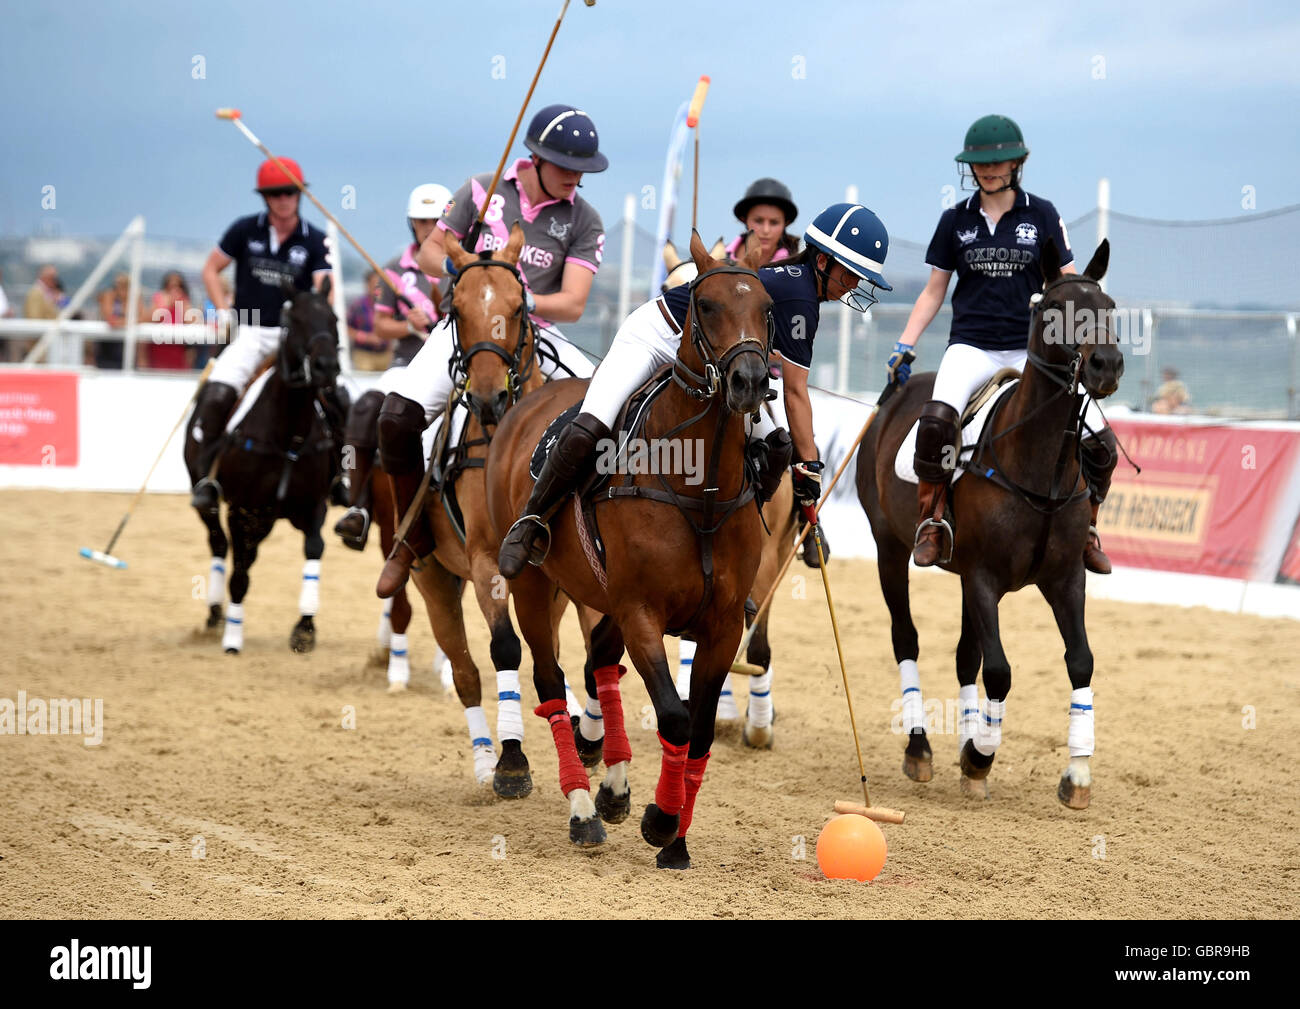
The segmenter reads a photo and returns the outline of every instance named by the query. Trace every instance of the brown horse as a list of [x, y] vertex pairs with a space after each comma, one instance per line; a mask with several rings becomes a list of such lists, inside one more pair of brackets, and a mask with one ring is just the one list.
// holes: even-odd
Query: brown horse
[[[1045, 287], [1032, 312], [1027, 367], [1017, 386], [997, 404], [963, 479], [951, 485], [949, 504], [954, 535], [951, 557], [940, 566], [961, 576], [963, 598], [961, 632], [955, 655], [963, 710], [959, 741], [963, 791], [980, 798], [988, 795], [986, 780], [1001, 740], [1001, 724], [1012, 673], [1000, 639], [997, 604], [1004, 594], [1034, 583], [1050, 605], [1066, 646], [1065, 661], [1072, 687], [1069, 738], [1071, 759], [1058, 788], [1058, 798], [1070, 808], [1087, 808], [1090, 796], [1093, 726], [1090, 683], [1094, 664], [1085, 629], [1083, 551], [1090, 519], [1087, 489], [1078, 450], [1084, 388], [1095, 400], [1113, 394], [1125, 366], [1108, 321], [1115, 304], [1098, 285], [1108, 265], [1109, 245], [1103, 241], [1082, 275], [1061, 275], [1059, 252], [1050, 240], [1041, 257]], [[891, 617], [893, 650], [904, 681], [904, 711], [920, 712], [917, 633], [909, 612], [908, 569], [916, 522], [916, 487], [895, 475], [895, 456], [932, 393], [934, 374], [915, 375], [881, 412], [860, 450], [857, 462], [858, 496], [869, 518], [878, 551], [878, 575]], [[910, 727], [903, 771], [916, 781], [932, 777], [932, 752], [924, 727]], [[1049, 328], [1049, 319], [1091, 320], [1078, 327]], [[979, 710], [976, 680], [982, 662], [986, 702]]]
[[[434, 561], [412, 572], [412, 580], [423, 597], [436, 640], [450, 662], [455, 690], [467, 713], [476, 780], [484, 784], [490, 776], [495, 793], [504, 798], [523, 798], [533, 789], [528, 762], [522, 748], [523, 724], [520, 714], [518, 680], [522, 649], [509, 615], [507, 584], [497, 569], [499, 538], [488, 517], [484, 486], [484, 461], [493, 432], [518, 397], [543, 385], [517, 264], [524, 242], [524, 231], [515, 223], [505, 247], [496, 254], [469, 254], [456, 242], [447, 242], [447, 253], [459, 275], [453, 289], [451, 319], [456, 339], [456, 388], [443, 422], [450, 425], [455, 409], [465, 410], [465, 439], [440, 487], [431, 487], [423, 502], [435, 539]], [[464, 582], [469, 581], [491, 633], [491, 658], [497, 671], [499, 759], [495, 752], [482, 711], [480, 674], [467, 646], [461, 598]], [[449, 515], [443, 495], [453, 486], [463, 521], [464, 541]], [[553, 631], [569, 600], [557, 595], [545, 607]], [[594, 626], [597, 616], [579, 611], [584, 633]]]
[[[648, 805], [641, 822], [642, 836], [659, 851], [658, 866], [688, 869], [687, 833], [713, 739], [716, 705], [744, 628], [744, 606], [757, 570], [763, 533], [744, 461], [746, 445], [745, 417], [759, 408], [766, 394], [771, 301], [754, 271], [756, 256], [737, 267], [713, 260], [694, 234], [690, 253], [699, 271], [677, 358], [667, 388], [651, 405], [643, 432], [646, 439], [697, 438], [702, 446], [705, 474], [703, 496], [679, 473], [633, 476], [634, 489], [615, 498], [602, 494], [596, 509], [608, 564], [593, 567], [571, 507], [562, 507], [551, 521], [549, 554], [539, 567], [528, 567], [511, 584], [521, 629], [533, 655], [539, 714], [550, 722], [559, 755], [561, 789], [570, 802], [570, 839], [581, 846], [600, 843], [605, 837], [564, 713], [563, 674], [555, 657], [549, 603], [559, 591], [608, 615], [593, 632], [588, 666], [594, 666], [605, 719], [606, 764], [631, 758], [624, 739], [613, 731], [623, 718], [617, 699], [618, 661], [625, 647], [645, 683], [655, 710], [663, 755], [655, 802]], [[568, 380], [554, 383], [521, 401], [500, 424], [488, 452], [488, 508], [498, 530], [509, 529], [531, 493], [530, 459], [548, 424], [569, 406], [584, 399], [587, 382]], [[690, 635], [698, 642], [688, 709], [676, 692], [663, 645], [666, 633]]]

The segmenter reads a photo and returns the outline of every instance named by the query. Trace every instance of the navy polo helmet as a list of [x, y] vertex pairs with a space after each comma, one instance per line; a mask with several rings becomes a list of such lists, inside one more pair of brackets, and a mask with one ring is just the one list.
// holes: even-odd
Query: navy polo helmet
[[524, 143], [525, 147], [540, 158], [572, 171], [581, 172], [603, 172], [608, 166], [608, 160], [598, 149], [598, 136], [594, 123], [586, 113], [574, 107], [562, 104], [555, 104], [543, 108], [531, 120]]
[[860, 204], [837, 203], [822, 211], [807, 228], [804, 237], [807, 244], [826, 254], [858, 276], [884, 291], [892, 291], [892, 287], [883, 279], [882, 272], [888, 249], [889, 239], [884, 225], [874, 213]]

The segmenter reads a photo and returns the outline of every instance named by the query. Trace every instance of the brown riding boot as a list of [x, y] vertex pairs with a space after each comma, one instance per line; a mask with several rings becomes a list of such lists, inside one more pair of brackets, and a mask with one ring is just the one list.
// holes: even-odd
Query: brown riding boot
[[1112, 573], [1111, 561], [1102, 549], [1097, 529], [1098, 513], [1102, 502], [1094, 501], [1091, 505], [1091, 523], [1089, 528], [1088, 539], [1084, 549], [1084, 561], [1086, 569], [1091, 572], [1104, 575]]
[[920, 481], [918, 485], [919, 516], [913, 555], [914, 563], [919, 567], [932, 566], [951, 557], [952, 541], [952, 531], [943, 518], [948, 482], [936, 483]]
[[[391, 598], [404, 586], [412, 569], [419, 561], [432, 553], [435, 546], [433, 534], [426, 516], [422, 511], [414, 520], [405, 538], [395, 543], [376, 585], [376, 595], [382, 599]], [[405, 515], [416, 495], [423, 477], [423, 473], [408, 473], [389, 477], [392, 481], [398, 519]]]

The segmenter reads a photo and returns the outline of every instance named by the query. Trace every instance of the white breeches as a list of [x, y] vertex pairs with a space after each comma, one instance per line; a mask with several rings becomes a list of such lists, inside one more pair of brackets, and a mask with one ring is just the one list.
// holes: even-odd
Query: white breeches
[[[936, 376], [932, 398], [947, 404], [961, 415], [973, 392], [1002, 368], [1014, 368], [1023, 372], [1027, 363], [1027, 350], [990, 351], [964, 344], [950, 344], [945, 352]], [[1100, 432], [1107, 425], [1095, 402], [1089, 399], [1085, 415], [1086, 422], [1093, 431]]]
[[209, 380], [225, 384], [242, 393], [264, 358], [278, 350], [281, 333], [280, 328], [246, 325], [239, 325], [234, 342], [228, 345], [216, 360]]
[[[383, 374], [379, 387], [385, 393], [394, 392], [424, 407], [426, 424], [431, 423], [434, 417], [443, 412], [453, 390], [448, 364], [452, 354], [454, 337], [450, 327], [445, 321], [434, 328], [413, 360], [404, 368], [391, 368]], [[580, 349], [565, 339], [559, 330], [538, 323], [538, 332], [555, 349], [563, 368], [548, 358], [539, 358], [540, 371], [548, 378], [569, 378], [568, 369], [578, 377], [590, 377], [594, 367]]]

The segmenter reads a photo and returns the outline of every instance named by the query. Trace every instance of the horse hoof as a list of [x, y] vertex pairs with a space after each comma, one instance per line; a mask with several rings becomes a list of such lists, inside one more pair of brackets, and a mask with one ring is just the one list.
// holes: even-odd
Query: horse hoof
[[742, 739], [744, 744], [750, 748], [768, 750], [773, 749], [774, 732], [771, 726], [762, 728], [746, 725], [742, 731]]
[[584, 820], [574, 816], [569, 820], [569, 838], [574, 845], [584, 848], [594, 848], [604, 843], [607, 838], [606, 833], [599, 817], [594, 817]]
[[687, 850], [685, 838], [679, 837], [656, 854], [656, 864], [658, 868], [663, 869], [686, 870], [691, 868], [691, 863]]
[[236, 656], [240, 654], [240, 648], [228, 647], [224, 649], [225, 654], [230, 655], [236, 655]]
[[213, 630], [223, 626], [224, 620], [221, 605], [212, 605], [209, 609], [209, 613], [205, 625], [207, 630]]
[[1077, 810], [1087, 809], [1090, 803], [1090, 797], [1091, 789], [1089, 785], [1078, 785], [1071, 781], [1068, 773], [1062, 776], [1058, 788], [1058, 798], [1066, 807]]
[[904, 775], [914, 781], [922, 783], [931, 781], [933, 775], [933, 763], [931, 758], [914, 756], [905, 752], [902, 768]]
[[985, 756], [975, 749], [973, 741], [968, 740], [962, 749], [960, 755], [959, 764], [963, 776], [978, 780], [987, 778], [994, 760], [995, 754]]
[[514, 739], [502, 742], [502, 752], [497, 761], [493, 778], [493, 789], [498, 796], [505, 799], [522, 799], [531, 793], [533, 786], [527, 758], [523, 752], [520, 743]]
[[620, 824], [630, 815], [631, 804], [630, 789], [620, 796], [607, 786], [603, 782], [598, 789], [594, 804], [601, 819], [610, 824]]
[[292, 629], [289, 645], [291, 651], [298, 654], [305, 654], [315, 649], [316, 639], [314, 624], [306, 622], [309, 618], [304, 618]]
[[408, 684], [403, 681], [393, 681], [388, 683], [387, 689], [387, 693], [392, 694], [396, 694], [406, 692], [408, 688]]
[[990, 796], [988, 785], [986, 778], [972, 778], [963, 774], [960, 781], [961, 793], [968, 798], [983, 800], [988, 800]]
[[579, 729], [575, 724], [574, 731], [574, 741], [580, 759], [584, 767], [588, 769], [595, 768], [601, 761], [603, 754], [603, 736], [596, 740], [587, 740], [581, 733]]
[[666, 848], [676, 839], [680, 820], [680, 814], [665, 814], [656, 804], [652, 803], [646, 807], [641, 823], [641, 832], [645, 841], [654, 848]]

